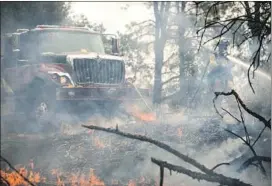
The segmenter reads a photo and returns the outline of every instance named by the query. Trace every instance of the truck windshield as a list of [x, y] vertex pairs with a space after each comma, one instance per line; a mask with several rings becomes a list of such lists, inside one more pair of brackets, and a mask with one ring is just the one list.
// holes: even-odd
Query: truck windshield
[[38, 43], [39, 53], [44, 53], [48, 52], [57, 53], [63, 53], [80, 52], [84, 51], [85, 52], [94, 52], [104, 54], [105, 52], [101, 35], [97, 34], [73, 31], [46, 31], [38, 34], [38, 40], [37, 38]]

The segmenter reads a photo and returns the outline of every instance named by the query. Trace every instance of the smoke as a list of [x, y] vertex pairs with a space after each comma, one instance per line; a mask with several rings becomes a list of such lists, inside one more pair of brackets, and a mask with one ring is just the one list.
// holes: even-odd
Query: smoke
[[[210, 58], [210, 54], [205, 50], [201, 50], [195, 57], [194, 63], [198, 64], [197, 74], [187, 84], [193, 84], [191, 93], [185, 88], [182, 93], [194, 94], [197, 88], [201, 87], [194, 101], [187, 98], [187, 102], [194, 102], [194, 108], [171, 109], [167, 104], [163, 104], [157, 109], [158, 121], [152, 124], [138, 121], [128, 116], [122, 110], [112, 116], [108, 116], [100, 110], [100, 106], [95, 104], [91, 105], [87, 102], [77, 105], [76, 110], [69, 111], [65, 105], [57, 109], [62, 112], [49, 120], [52, 128], [51, 133], [47, 134], [42, 132], [42, 126], [21, 116], [15, 116], [8, 122], [14, 126], [15, 132], [22, 134], [26, 131], [31, 134], [38, 134], [22, 140], [16, 135], [17, 141], [21, 140], [21, 143], [8, 144], [6, 139], [1, 140], [1, 152], [15, 164], [27, 164], [30, 159], [34, 159], [36, 167], [49, 171], [56, 168], [64, 172], [78, 172], [82, 174], [87, 174], [90, 168], [94, 168], [99, 176], [109, 182], [113, 179], [126, 183], [130, 180], [143, 176], [159, 180], [159, 168], [151, 162], [150, 158], [153, 157], [194, 170], [196, 169], [165, 151], [149, 144], [106, 133], [86, 130], [80, 125], [89, 124], [114, 128], [118, 125], [119, 129], [123, 131], [145, 135], [157, 140], [167, 143], [181, 152], [190, 156], [210, 168], [221, 162], [229, 162], [245, 153], [251, 154], [241, 141], [223, 130], [228, 127], [243, 135], [243, 128], [232, 120], [230, 116], [225, 115], [223, 119], [219, 118], [214, 111], [212, 103], [213, 95], [207, 93], [208, 89], [205, 78], [201, 81], [205, 66]], [[269, 103], [267, 98], [271, 95], [271, 82], [269, 87], [268, 81], [261, 78], [253, 81], [257, 88], [255, 96], [249, 89], [246, 78], [246, 71], [238, 69], [234, 79], [235, 89], [250, 108], [255, 107], [256, 112], [268, 113], [267, 108], [263, 107], [263, 103], [271, 104], [271, 98]], [[235, 177], [254, 185], [267, 186], [269, 181], [262, 178], [261, 174], [253, 167], [246, 170], [241, 173], [236, 173], [236, 168], [243, 163], [244, 159], [231, 166], [223, 166], [216, 171], [228, 176]], [[204, 181], [197, 182], [185, 175], [173, 173], [173, 176], [165, 170], [165, 185], [215, 185]], [[270, 156], [271, 139], [270, 134], [265, 133], [262, 142], [268, 137], [268, 144], [265, 150], [258, 142], [255, 147], [260, 154]], [[245, 115], [246, 124], [253, 132], [262, 128], [262, 124], [248, 115]], [[227, 102], [226, 108], [235, 113], [239, 113], [234, 99], [226, 98]], [[192, 28], [190, 32], [195, 32], [192, 22], [181, 14], [181, 19], [184, 28]], [[199, 42], [192, 40], [192, 46], [196, 46]], [[189, 45], [185, 45], [185, 51], [190, 51]], [[218, 100], [217, 104], [220, 109], [222, 101]], [[181, 134], [177, 133], [180, 128]], [[28, 133], [23, 135], [27, 137]]]

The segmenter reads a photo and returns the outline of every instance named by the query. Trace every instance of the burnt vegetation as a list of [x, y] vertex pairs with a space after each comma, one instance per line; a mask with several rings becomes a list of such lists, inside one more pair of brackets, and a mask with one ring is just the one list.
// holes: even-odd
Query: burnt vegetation
[[[84, 133], [72, 135], [56, 134], [44, 137], [48, 134], [38, 134], [39, 138], [34, 138], [29, 144], [36, 140], [37, 144], [41, 142], [47, 149], [31, 150], [27, 153], [22, 144], [15, 144], [26, 153], [24, 163], [28, 157], [33, 157], [32, 152], [47, 157], [40, 165], [47, 170], [55, 163], [48, 159], [47, 152], [60, 151], [60, 155], [50, 155], [60, 161], [66, 158], [72, 161], [63, 163], [67, 166], [66, 170], [76, 171], [79, 166], [92, 166], [99, 161], [97, 167], [99, 176], [109, 180], [106, 175], [113, 180], [117, 175], [124, 180], [115, 183], [108, 181], [102, 182], [96, 176], [91, 184], [112, 185], [158, 185], [163, 186], [169, 177], [165, 176], [169, 170], [170, 176], [174, 172], [185, 175], [202, 184], [211, 183], [229, 186], [249, 186], [254, 184], [243, 178], [242, 174], [250, 169], [261, 179], [267, 183], [271, 182], [271, 156], [267, 152], [271, 152], [271, 115], [267, 114], [271, 109], [271, 88], [269, 84], [265, 84], [263, 88], [259, 88], [257, 73], [260, 71], [266, 73], [271, 71], [271, 2], [249, 2], [245, 1], [235, 2], [149, 2], [143, 3], [154, 15], [154, 20], [148, 20], [140, 22], [132, 22], [126, 26], [126, 33], [117, 32], [120, 42], [120, 49], [126, 60], [126, 66], [131, 72], [130, 84], [143, 85], [152, 90], [152, 107], [147, 110], [157, 110], [157, 116], [162, 115], [166, 118], [161, 121], [155, 121], [153, 126], [136, 114], [132, 114], [125, 109], [115, 112], [126, 124], [110, 123], [108, 128], [96, 121], [88, 121], [88, 112], [85, 120], [81, 118], [70, 121], [79, 124]], [[1, 2], [1, 39], [5, 33], [14, 32], [20, 28], [29, 28], [44, 24], [51, 25], [60, 24], [76, 26], [86, 26], [99, 33], [106, 33], [106, 29], [103, 24], [92, 23], [84, 15], [70, 16], [71, 4], [62, 2]], [[245, 94], [253, 92], [254, 96], [246, 99], [242, 92], [233, 88], [225, 88], [221, 91], [209, 90], [205, 92], [202, 86], [211, 64], [208, 53], [227, 59], [229, 55], [221, 53], [222, 44], [225, 40], [229, 41], [231, 50], [236, 50], [235, 58], [242, 59], [248, 67], [246, 69], [246, 77], [238, 77], [238, 82], [242, 82], [246, 78], [247, 82], [250, 87]], [[236, 139], [248, 149], [239, 153], [238, 157], [232, 157], [227, 161], [212, 165], [207, 165], [196, 156], [183, 151], [190, 147], [205, 151], [203, 146], [213, 144], [212, 148], [218, 148], [228, 139]], [[191, 143], [186, 141], [187, 134], [183, 134], [183, 130], [190, 133], [179, 125], [168, 125], [167, 120], [168, 115], [163, 115], [160, 106], [167, 105], [174, 112], [181, 112], [189, 118], [194, 118], [203, 108], [217, 114], [208, 119], [204, 118], [206, 125], [202, 126], [200, 130], [191, 134], [195, 140]], [[157, 182], [153, 180], [131, 183], [126, 179], [116, 173], [123, 164], [132, 159], [142, 163], [130, 162], [131, 174], [136, 178], [141, 177], [141, 170], [148, 161], [157, 166], [159, 171], [159, 178]], [[7, 148], [7, 152], [1, 153], [1, 171], [5, 171], [7, 166], [22, 178], [24, 184], [33, 185], [39, 185], [41, 181], [33, 179], [19, 171], [13, 164], [20, 162], [14, 157], [10, 159], [6, 156], [12, 153], [12, 149]], [[8, 178], [1, 174], [0, 185], [13, 185]], [[155, 150], [151, 146], [161, 149], [178, 160], [171, 158], [162, 153], [156, 156]], [[135, 118], [139, 125], [133, 125], [126, 123], [127, 118]], [[236, 124], [226, 125], [223, 121], [227, 115]], [[11, 125], [18, 130], [20, 121], [13, 120]], [[1, 148], [11, 142], [10, 137], [3, 140]], [[133, 140], [144, 142], [151, 145], [142, 146]], [[227, 109], [223, 104], [222, 99], [231, 104]], [[77, 177], [74, 185], [84, 184]], [[233, 171], [235, 174], [228, 174], [223, 170]], [[110, 45], [106, 45], [105, 49], [110, 51]], [[1, 76], [1, 101], [2, 99], [2, 80]], [[112, 134], [123, 137], [114, 138]], [[106, 140], [105, 144], [101, 141], [102, 137]], [[184, 126], [196, 124], [192, 122]], [[265, 91], [260, 95], [260, 89]], [[269, 92], [268, 98], [264, 92]], [[72, 131], [75, 124], [71, 124]], [[147, 148], [153, 149], [150, 153]], [[185, 120], [176, 122], [189, 122]], [[180, 145], [186, 146], [179, 149]], [[122, 138], [131, 139], [126, 141]]]

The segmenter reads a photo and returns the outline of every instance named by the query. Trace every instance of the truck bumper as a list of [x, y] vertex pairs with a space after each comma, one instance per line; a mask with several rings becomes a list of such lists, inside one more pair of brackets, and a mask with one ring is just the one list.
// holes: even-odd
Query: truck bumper
[[[56, 100], [63, 101], [74, 100], [83, 101], [87, 100], [102, 101], [116, 101], [137, 100], [141, 100], [141, 96], [139, 94], [133, 87], [131, 88], [119, 88], [113, 87], [115, 88], [109, 87], [98, 87], [100, 88], [95, 87], [89, 88], [91, 87], [81, 87], [77, 88], [73, 87], [74, 88], [57, 88], [56, 91]], [[142, 96], [149, 96], [149, 91], [146, 89], [138, 89]]]

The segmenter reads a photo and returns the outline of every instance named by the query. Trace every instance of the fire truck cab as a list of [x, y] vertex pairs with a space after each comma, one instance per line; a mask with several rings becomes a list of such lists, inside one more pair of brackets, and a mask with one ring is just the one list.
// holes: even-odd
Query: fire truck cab
[[30, 118], [37, 120], [51, 119], [55, 112], [62, 109], [58, 107], [62, 103], [67, 102], [73, 106], [79, 103], [95, 103], [95, 105], [102, 105], [113, 112], [120, 103], [127, 100], [140, 100], [139, 94], [149, 96], [149, 90], [145, 89], [136, 89], [132, 84], [128, 82], [125, 76], [125, 63], [118, 50], [118, 40], [112, 36], [111, 40], [111, 53], [107, 53], [106, 50], [110, 45], [106, 43], [105, 35], [92, 32], [89, 28], [83, 27], [72, 27], [49, 25], [39, 25], [33, 29], [19, 29], [14, 33], [6, 34], [4, 41], [4, 54], [1, 60], [2, 72], [2, 76], [14, 93], [16, 97], [17, 109], [22, 110], [29, 114]]

